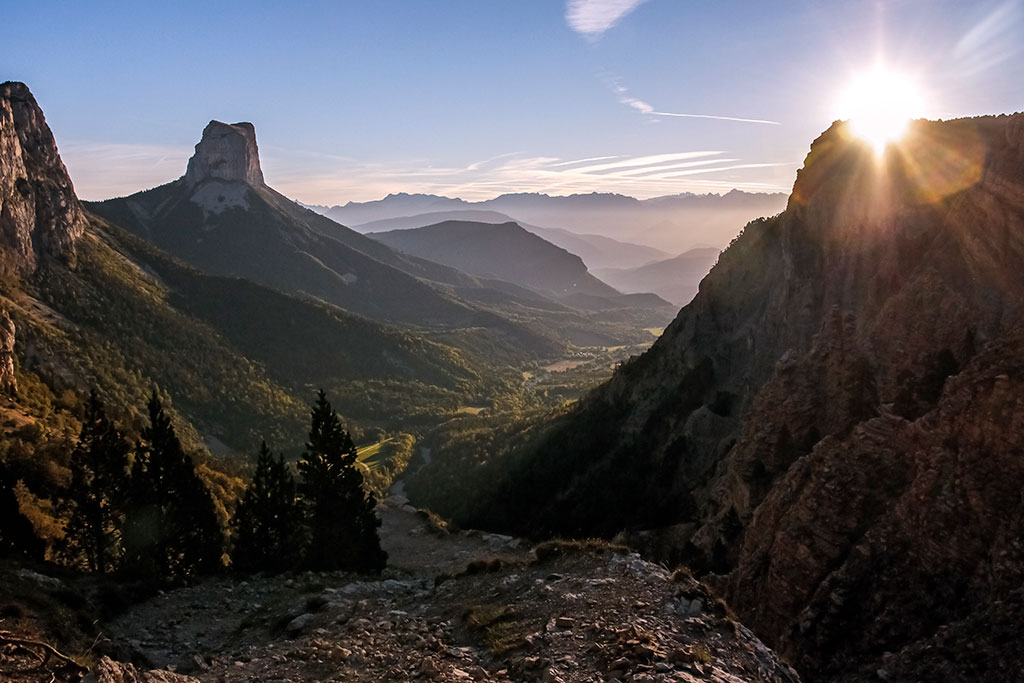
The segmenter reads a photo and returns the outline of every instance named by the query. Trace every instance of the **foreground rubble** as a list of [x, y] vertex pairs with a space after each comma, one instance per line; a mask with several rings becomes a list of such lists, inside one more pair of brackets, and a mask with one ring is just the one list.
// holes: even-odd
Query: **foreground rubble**
[[548, 542], [532, 550], [514, 538], [470, 532], [449, 533], [397, 496], [382, 502], [382, 540], [391, 557], [388, 570], [378, 581], [339, 573], [303, 574], [243, 579], [219, 578], [161, 593], [130, 608], [106, 626], [107, 651], [131, 665], [100, 658], [89, 677], [101, 683], [215, 681], [545, 681], [550, 683], [613, 680], [648, 681], [793, 682], [799, 678], [731, 614], [727, 606], [684, 570], [672, 573], [618, 547], [601, 542]]

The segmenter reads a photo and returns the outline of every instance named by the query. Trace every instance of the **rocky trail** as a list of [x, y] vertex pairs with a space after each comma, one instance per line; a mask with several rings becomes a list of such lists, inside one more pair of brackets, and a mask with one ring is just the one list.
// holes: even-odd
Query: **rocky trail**
[[[796, 674], [732, 616], [727, 607], [684, 571], [672, 573], [625, 550], [597, 542], [550, 542], [533, 549], [519, 539], [471, 531], [451, 533], [396, 494], [380, 503], [382, 542], [389, 554], [389, 567], [378, 580], [339, 573], [310, 573], [245, 579], [220, 577], [160, 593], [129, 608], [101, 628], [110, 643], [103, 649], [118, 660], [102, 657], [87, 678], [103, 682], [282, 681], [606, 681], [798, 681]], [[11, 680], [50, 680], [46, 675]], [[79, 677], [64, 669], [69, 681]]]

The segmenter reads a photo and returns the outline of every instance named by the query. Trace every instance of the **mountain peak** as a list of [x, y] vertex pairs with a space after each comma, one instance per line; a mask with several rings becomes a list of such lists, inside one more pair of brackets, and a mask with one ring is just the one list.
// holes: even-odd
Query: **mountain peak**
[[184, 179], [191, 187], [212, 178], [228, 181], [242, 182], [255, 186], [263, 186], [264, 180], [260, 165], [254, 125], [248, 122], [227, 124], [213, 119], [204, 129], [202, 138], [195, 148], [195, 153], [189, 161]]
[[33, 272], [41, 257], [54, 257], [74, 261], [74, 242], [85, 230], [86, 219], [43, 113], [26, 85], [19, 82], [0, 83], [0, 276], [21, 275]]

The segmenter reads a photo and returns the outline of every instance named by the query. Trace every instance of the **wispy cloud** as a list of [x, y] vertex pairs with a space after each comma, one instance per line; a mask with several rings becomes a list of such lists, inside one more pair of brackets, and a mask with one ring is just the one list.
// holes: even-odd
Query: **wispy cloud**
[[[487, 199], [506, 192], [542, 192], [550, 194], [617, 192], [642, 198], [682, 192], [725, 192], [734, 188], [752, 191], [786, 191], [792, 181], [792, 172], [766, 170], [776, 166], [798, 165], [794, 162], [772, 163], [728, 157], [720, 150], [694, 150], [648, 155], [599, 155], [577, 159], [509, 152], [467, 164], [440, 165], [424, 159], [370, 163], [355, 158], [265, 145], [262, 150], [262, 166], [268, 183], [287, 196], [311, 203], [330, 204], [376, 199], [393, 192], [420, 192], [462, 197], [468, 200]], [[183, 174], [193, 148], [150, 145], [67, 143], [60, 148], [80, 197], [97, 200], [126, 195], [172, 181]]]
[[619, 161], [601, 164], [594, 164], [574, 169], [573, 172], [588, 173], [595, 173], [618, 169], [631, 168], [639, 166], [657, 166], [683, 160], [719, 155], [724, 152], [718, 151], [690, 151], [686, 152], [652, 155], [630, 158]]
[[962, 72], [968, 76], [973, 76], [993, 67], [1014, 55], [1020, 48], [1021, 19], [1023, 14], [1021, 0], [1010, 0], [1001, 4], [967, 31], [956, 44], [953, 54]]
[[565, 20], [571, 29], [591, 39], [597, 39], [605, 32], [611, 28], [621, 19], [647, 0], [567, 0]]
[[494, 156], [487, 159], [475, 162], [466, 167], [466, 170], [477, 170], [498, 160], [523, 154], [523, 152], [511, 152]]
[[622, 158], [622, 155], [611, 155], [607, 156], [602, 156], [566, 161], [554, 164], [551, 166], [558, 167], [580, 164], [597, 161]]

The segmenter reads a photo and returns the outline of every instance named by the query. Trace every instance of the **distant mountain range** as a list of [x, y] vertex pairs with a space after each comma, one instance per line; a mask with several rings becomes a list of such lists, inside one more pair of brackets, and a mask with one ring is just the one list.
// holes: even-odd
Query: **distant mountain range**
[[668, 258], [670, 254], [651, 247], [625, 242], [600, 235], [588, 234], [579, 234], [559, 228], [545, 228], [518, 221], [505, 214], [494, 211], [464, 209], [382, 219], [351, 227], [358, 232], [367, 233], [418, 228], [451, 220], [472, 221], [480, 223], [516, 223], [530, 232], [567, 251], [580, 257], [589, 269], [608, 268], [631, 268]]
[[[701, 280], [714, 264], [721, 250], [714, 247], [699, 247], [674, 257], [652, 248], [623, 242], [598, 235], [576, 234], [566, 230], [545, 228], [517, 223], [503, 213], [468, 209], [414, 215], [374, 221], [355, 228], [407, 253], [456, 267], [465, 272], [496, 277], [528, 286], [545, 278], [559, 287], [571, 286], [565, 276], [579, 271], [579, 266], [563, 260], [559, 266], [563, 274], [557, 275], [550, 269], [531, 266], [531, 259], [521, 258], [529, 253], [524, 244], [512, 249], [512, 243], [503, 244], [492, 239], [488, 252], [476, 256], [490, 256], [486, 262], [474, 262], [466, 259], [468, 245], [463, 239], [471, 235], [479, 239], [488, 231], [482, 229], [488, 224], [503, 224], [520, 228], [527, 235], [518, 235], [524, 243], [529, 232], [579, 257], [598, 279], [623, 293], [652, 293], [677, 306], [686, 305], [695, 293]], [[450, 227], [442, 231], [437, 224], [465, 223], [460, 235]], [[500, 231], [492, 229], [489, 234], [495, 238]], [[632, 265], [614, 267], [607, 265], [623, 263]], [[508, 258], [508, 254], [516, 254], [517, 258]], [[479, 243], [474, 250], [485, 246]]]
[[705, 247], [692, 249], [675, 257], [650, 263], [634, 268], [613, 268], [597, 269], [594, 274], [623, 293], [651, 292], [656, 294], [678, 306], [685, 306], [697, 292], [700, 282], [708, 273], [717, 260], [721, 250], [714, 247]]
[[[345, 225], [363, 225], [371, 222], [430, 213], [465, 210], [495, 211], [510, 216], [524, 227], [528, 224], [566, 230], [579, 234], [594, 234], [652, 247], [669, 254], [677, 254], [698, 246], [726, 246], [751, 219], [778, 214], [785, 208], [787, 196], [781, 193], [765, 194], [734, 190], [724, 195], [711, 194], [697, 195], [687, 193], [642, 200], [622, 195], [597, 193], [560, 196], [532, 193], [508, 194], [478, 202], [426, 194], [392, 194], [380, 200], [360, 203], [350, 202], [341, 206], [310, 206], [315, 210]], [[616, 263], [614, 267], [634, 267], [638, 263]]]

